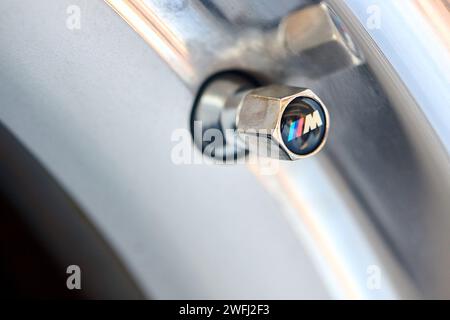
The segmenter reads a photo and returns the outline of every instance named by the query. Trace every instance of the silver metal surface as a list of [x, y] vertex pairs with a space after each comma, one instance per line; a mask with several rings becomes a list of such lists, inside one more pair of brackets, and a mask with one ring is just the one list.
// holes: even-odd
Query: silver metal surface
[[[263, 23], [244, 26], [218, 12], [214, 2], [182, 2], [186, 5], [176, 11], [158, 1], [147, 0], [142, 2], [186, 49], [186, 58], [175, 60], [191, 71], [188, 78], [176, 65], [173, 70], [193, 89], [197, 87], [202, 78], [218, 70], [243, 68], [279, 83], [311, 88], [329, 105], [332, 101], [333, 108], [329, 110], [333, 120], [327, 151], [307, 163], [285, 165], [277, 177], [260, 177], [279, 198], [290, 204], [293, 228], [305, 236], [317, 258], [319, 268], [336, 297], [389, 298], [418, 296], [427, 297], [450, 297], [450, 257], [444, 253], [450, 245], [450, 237], [447, 231], [450, 226], [449, 169], [450, 116], [448, 112], [449, 82], [448, 8], [443, 1], [358, 1], [326, 1], [344, 24], [345, 36], [364, 57], [366, 64], [331, 74], [322, 71], [319, 80], [302, 71], [301, 58], [291, 59], [285, 65], [272, 55], [260, 52], [280, 52], [261, 39], [270, 36], [285, 16], [292, 12], [294, 1], [278, 4], [261, 3], [259, 12], [269, 13], [276, 6], [276, 15], [269, 25]], [[376, 266], [383, 277], [383, 289], [373, 290], [366, 284], [364, 276], [371, 266]], [[146, 39], [167, 62], [169, 57], [157, 41]], [[369, 21], [378, 11], [380, 24], [374, 27]], [[235, 6], [245, 11], [248, 2], [234, 2]], [[313, 181], [314, 193], [309, 192]]]
[[[220, 163], [229, 160], [231, 161], [246, 155], [247, 151], [245, 147], [237, 138], [235, 133], [236, 127], [236, 122], [237, 108], [242, 99], [241, 95], [257, 85], [255, 81], [249, 77], [241, 74], [230, 73], [216, 75], [207, 82], [199, 92], [193, 107], [191, 119], [191, 131], [195, 145], [201, 150], [202, 154], [209, 156], [213, 158]], [[207, 139], [206, 136], [214, 137], [214, 139]]]
[[[116, 252], [147, 295], [153, 298], [180, 299], [222, 299], [327, 298], [328, 294], [303, 247], [282, 215], [277, 201], [270, 197], [254, 176], [243, 166], [176, 165], [171, 160], [173, 130], [183, 129], [189, 134], [189, 115], [194, 97], [153, 50], [103, 1], [79, 0], [3, 0], [0, 4], [3, 13], [0, 31], [0, 120], [22, 141], [81, 207]], [[66, 29], [67, 8], [76, 4], [81, 10], [81, 30]]]
[[273, 43], [268, 42], [264, 49], [268, 50], [279, 51], [284, 51], [284, 56], [286, 60], [283, 63], [286, 73], [300, 73], [310, 78], [318, 78], [337, 71], [360, 65], [363, 61], [363, 57], [345, 28], [345, 25], [336, 13], [328, 6], [323, 2], [316, 5], [311, 5], [291, 13], [280, 22], [276, 30], [278, 41]]
[[[351, 41], [337, 16], [324, 4], [317, 4], [298, 11], [292, 10], [300, 5], [311, 4], [311, 1], [284, 1], [280, 3], [261, 2], [257, 5], [252, 1], [232, 1], [225, 5], [218, 1], [198, 1], [178, 0], [173, 3], [156, 0], [104, 0], [122, 16], [171, 67], [187, 86], [195, 92], [205, 79], [221, 70], [240, 69], [274, 79], [282, 79], [290, 75], [301, 73], [315, 78], [360, 64], [362, 59]], [[220, 10], [233, 8], [254, 23], [246, 24], [239, 21], [235, 24], [227, 19], [228, 13]], [[259, 11], [265, 11], [265, 17], [270, 23], [258, 16]], [[257, 7], [261, 9], [247, 12], [251, 7]]]
[[[272, 85], [264, 87], [258, 88], [251, 90], [244, 94], [237, 108], [236, 122], [237, 132], [242, 139], [256, 140], [253, 144], [256, 152], [260, 152], [262, 139], [265, 145], [269, 145], [269, 151], [276, 151], [274, 152], [267, 152], [264, 146], [264, 154], [279, 159], [284, 159], [293, 161], [305, 158], [316, 154], [322, 149], [326, 142], [329, 125], [329, 117], [326, 107], [317, 95], [309, 89], [277, 85]], [[281, 123], [283, 114], [288, 105], [298, 97], [308, 97], [318, 102], [321, 106], [325, 115], [325, 135], [319, 146], [312, 152], [306, 155], [300, 155], [293, 152], [286, 146], [282, 138], [281, 131]]]
[[[341, 163], [347, 163], [339, 169], [353, 187], [354, 191], [367, 206], [367, 214], [373, 222], [422, 296], [429, 297], [449, 297], [450, 284], [449, 280], [450, 257], [443, 253], [450, 244], [450, 239], [447, 230], [450, 225], [450, 202], [447, 196], [450, 189], [450, 170], [448, 142], [449, 137], [448, 126], [450, 119], [448, 108], [450, 54], [448, 45], [449, 25], [449, 13], [444, 1], [347, 1], [347, 6], [340, 6], [340, 2], [334, 1], [340, 13], [349, 24], [368, 62], [368, 69], [374, 76], [366, 85], [375, 88], [378, 82], [380, 87], [371, 93], [381, 97], [383, 92], [386, 97], [385, 103], [367, 104], [363, 112], [346, 108], [347, 121], [355, 121], [366, 128], [357, 131], [359, 138], [353, 139], [355, 133], [341, 133], [354, 150], [343, 156]], [[381, 13], [381, 24], [379, 29], [367, 29], [368, 9], [372, 5]], [[342, 106], [353, 97], [348, 95], [342, 102]]]
[[[448, 105], [450, 90], [449, 32], [444, 1], [331, 0], [327, 2], [340, 18], [365, 63], [329, 73], [326, 68], [317, 79], [304, 72], [295, 57], [285, 64], [266, 50], [265, 34], [270, 40], [283, 19], [310, 1], [175, 1], [170, 3], [156, 0], [132, 1], [139, 10], [127, 11], [132, 18], [149, 12], [153, 19], [142, 25], [141, 35], [189, 88], [185, 90], [129, 27], [103, 3], [71, 0], [55, 3], [50, 1], [2, 1], [5, 11], [0, 40], [10, 45], [2, 47], [0, 64], [2, 75], [0, 120], [13, 130], [88, 211], [94, 221], [108, 237], [148, 292], [155, 292], [157, 297], [271, 298], [284, 297], [325, 297], [326, 293], [293, 233], [304, 243], [333, 298], [359, 298], [450, 297], [450, 235], [450, 164], [450, 117]], [[170, 162], [170, 135], [173, 129], [187, 127], [193, 92], [210, 74], [227, 69], [243, 69], [275, 82], [313, 89], [328, 106], [333, 122], [326, 150], [316, 157], [295, 163], [284, 163], [276, 176], [261, 176], [256, 165], [248, 166], [254, 177], [241, 167], [177, 167]], [[85, 9], [85, 25], [78, 34], [64, 29], [65, 8], [75, 2]], [[380, 9], [381, 27], [372, 29], [367, 22], [373, 11], [368, 8]], [[371, 270], [379, 270], [381, 286], [373, 288], [367, 284]], [[280, 217], [280, 206], [286, 218]], [[261, 189], [256, 179], [267, 189]]]
[[[318, 96], [308, 89], [277, 85], [273, 85], [255, 88], [256, 82], [249, 77], [238, 73], [227, 73], [216, 75], [209, 79], [199, 92], [193, 107], [191, 122], [191, 130], [194, 142], [203, 155], [209, 156], [219, 162], [234, 162], [239, 158], [247, 156], [249, 151], [258, 156], [295, 161], [316, 154], [322, 149], [326, 142], [329, 125], [329, 117], [327, 109]], [[324, 112], [325, 134], [319, 145], [309, 154], [300, 155], [293, 152], [288, 148], [282, 138], [281, 129], [282, 116], [289, 104], [299, 97], [306, 97], [318, 102]], [[309, 119], [313, 120], [312, 115]]]

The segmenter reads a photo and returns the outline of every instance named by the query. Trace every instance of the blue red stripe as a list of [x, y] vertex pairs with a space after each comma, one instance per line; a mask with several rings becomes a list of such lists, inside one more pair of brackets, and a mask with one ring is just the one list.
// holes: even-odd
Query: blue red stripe
[[295, 121], [291, 123], [288, 138], [288, 142], [289, 142], [301, 136], [302, 136], [303, 132], [304, 124], [304, 118], [300, 118], [300, 119]]
[[295, 137], [297, 130], [298, 124], [298, 120], [296, 121], [291, 123], [288, 137], [288, 142], [292, 141]]

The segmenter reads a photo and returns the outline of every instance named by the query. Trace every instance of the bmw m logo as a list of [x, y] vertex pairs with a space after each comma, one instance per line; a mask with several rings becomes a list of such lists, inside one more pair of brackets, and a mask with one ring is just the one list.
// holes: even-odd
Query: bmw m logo
[[297, 155], [305, 156], [317, 152], [323, 145], [326, 137], [327, 125], [327, 112], [321, 104], [312, 98], [306, 97], [299, 97], [290, 102], [284, 111], [281, 120], [280, 129], [283, 142], [289, 151]]

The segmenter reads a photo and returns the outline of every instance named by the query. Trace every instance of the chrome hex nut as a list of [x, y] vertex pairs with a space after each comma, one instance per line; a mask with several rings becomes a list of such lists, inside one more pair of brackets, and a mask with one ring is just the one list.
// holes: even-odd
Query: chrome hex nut
[[[290, 160], [296, 160], [316, 154], [323, 148], [327, 138], [329, 126], [329, 114], [324, 104], [316, 94], [309, 89], [277, 85], [272, 85], [249, 91], [242, 99], [237, 111], [236, 122], [237, 132], [241, 138], [249, 142], [250, 151], [256, 149], [257, 154]], [[273, 150], [277, 151], [277, 156], [273, 155]], [[272, 151], [267, 152], [268, 148]]]
[[278, 29], [278, 39], [280, 46], [286, 50], [285, 56], [295, 60], [297, 65], [302, 65], [302, 73], [314, 78], [318, 78], [324, 75], [332, 73], [342, 69], [348, 68], [359, 65], [363, 62], [363, 57], [361, 52], [356, 45], [343, 21], [339, 17], [329, 6], [324, 3], [308, 6], [300, 10], [294, 12], [282, 20]]

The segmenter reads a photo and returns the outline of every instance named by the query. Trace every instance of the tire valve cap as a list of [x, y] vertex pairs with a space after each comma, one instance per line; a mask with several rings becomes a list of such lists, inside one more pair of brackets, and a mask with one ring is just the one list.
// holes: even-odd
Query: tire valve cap
[[[322, 149], [326, 141], [330, 122], [328, 112], [324, 104], [314, 92], [308, 89], [279, 85], [273, 85], [261, 87], [255, 87], [255, 83], [240, 75], [228, 74], [214, 77], [199, 93], [191, 118], [192, 122], [201, 121], [203, 133], [207, 133], [211, 129], [222, 131], [224, 138], [219, 140], [224, 142], [213, 144], [214, 152], [206, 152], [218, 160], [240, 157], [246, 155], [248, 151], [262, 156], [288, 160], [296, 160], [316, 154]], [[197, 140], [193, 131], [194, 142], [202, 151], [209, 150], [212, 145], [206, 145], [201, 138], [205, 135], [199, 134]], [[232, 138], [225, 132], [235, 132]]]
[[261, 142], [266, 143], [271, 150], [277, 150], [278, 158], [290, 160], [296, 160], [313, 155], [320, 151], [326, 142], [329, 125], [329, 117], [327, 109], [318, 96], [308, 89], [276, 85], [272, 85], [251, 90], [241, 99], [236, 118], [236, 125], [239, 136], [244, 140], [248, 137], [257, 137], [258, 143], [257, 151], [261, 151]]

